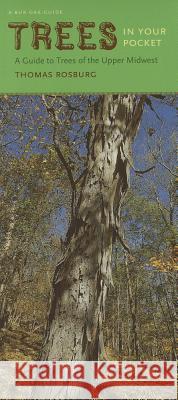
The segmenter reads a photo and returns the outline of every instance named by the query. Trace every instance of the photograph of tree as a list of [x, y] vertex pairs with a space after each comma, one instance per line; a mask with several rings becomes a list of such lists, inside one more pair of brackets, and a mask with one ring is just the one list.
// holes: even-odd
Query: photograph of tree
[[50, 95], [5, 95], [0, 97], [0, 162], [1, 166], [0, 187], [0, 215], [1, 221], [0, 238], [0, 360], [171, 360], [176, 360], [176, 275], [177, 271], [175, 255], [176, 234], [175, 229], [176, 139], [176, 115], [178, 107], [176, 95], [147, 94]]

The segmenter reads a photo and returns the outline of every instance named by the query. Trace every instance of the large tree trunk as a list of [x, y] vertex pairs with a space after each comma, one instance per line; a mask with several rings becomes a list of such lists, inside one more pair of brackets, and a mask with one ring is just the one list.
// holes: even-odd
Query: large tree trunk
[[97, 360], [100, 350], [100, 343], [102, 343], [102, 323], [105, 311], [105, 301], [108, 289], [112, 281], [111, 267], [112, 245], [117, 236], [121, 239], [119, 231], [120, 221], [120, 207], [128, 187], [131, 144], [136, 134], [141, 117], [143, 108], [144, 95], [139, 100], [133, 95], [106, 95], [100, 97], [93, 110], [91, 121], [91, 129], [88, 140], [88, 151], [87, 170], [83, 181], [75, 214], [67, 235], [67, 245], [65, 254], [56, 269], [53, 285], [53, 292], [44, 348], [42, 354], [42, 359], [57, 360]]

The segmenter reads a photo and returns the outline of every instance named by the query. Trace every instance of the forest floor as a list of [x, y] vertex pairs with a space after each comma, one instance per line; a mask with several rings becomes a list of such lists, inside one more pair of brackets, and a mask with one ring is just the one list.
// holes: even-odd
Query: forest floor
[[0, 330], [0, 361], [23, 360], [39, 360], [39, 352], [41, 348], [43, 339], [41, 335], [36, 333], [28, 332], [24, 331], [20, 328], [12, 329], [4, 329], [6, 328]]
[[[42, 334], [38, 333], [28, 332], [20, 327], [14, 327], [16, 328], [4, 329], [6, 328], [0, 329], [0, 361], [12, 361], [16, 360], [19, 361], [28, 360], [26, 361], [35, 360], [39, 360], [39, 356], [43, 341]], [[112, 360], [119, 359], [119, 357], [114, 350], [107, 346], [105, 356], [100, 358], [102, 360]]]

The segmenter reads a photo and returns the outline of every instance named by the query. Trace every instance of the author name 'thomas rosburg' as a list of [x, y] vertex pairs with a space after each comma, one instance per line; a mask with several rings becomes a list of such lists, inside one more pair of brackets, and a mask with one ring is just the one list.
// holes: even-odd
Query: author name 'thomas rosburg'
[[[38, 71], [40, 72], [35, 71], [31, 71], [25, 72], [16, 71], [15, 74], [16, 78], [22, 78], [20, 79], [27, 78], [44, 78], [42, 79], [49, 78], [96, 78], [97, 76], [97, 72], [95, 71], [56, 71], [54, 72], [50, 71], [46, 72]], [[140, 57], [136, 60], [135, 57], [131, 57], [129, 63], [139, 63]], [[154, 59], [150, 59], [149, 61], [152, 63], [158, 63], [158, 59], [156, 58]], [[148, 65], [148, 61], [147, 62], [145, 61]]]

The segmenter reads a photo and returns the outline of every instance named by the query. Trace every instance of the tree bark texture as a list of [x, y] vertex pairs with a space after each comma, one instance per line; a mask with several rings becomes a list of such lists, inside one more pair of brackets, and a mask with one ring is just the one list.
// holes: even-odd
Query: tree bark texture
[[133, 95], [106, 95], [100, 97], [93, 109], [91, 117], [91, 127], [88, 137], [88, 153], [86, 173], [82, 182], [74, 215], [66, 239], [66, 249], [63, 257], [56, 268], [53, 285], [51, 304], [44, 345], [42, 353], [42, 359], [53, 360], [97, 360], [101, 350], [102, 336], [102, 323], [105, 312], [105, 302], [108, 289], [112, 282], [111, 260], [112, 256], [112, 247], [115, 240], [120, 237], [120, 208], [129, 184], [129, 171], [131, 146], [137, 132], [143, 110], [144, 96], [139, 99]]

